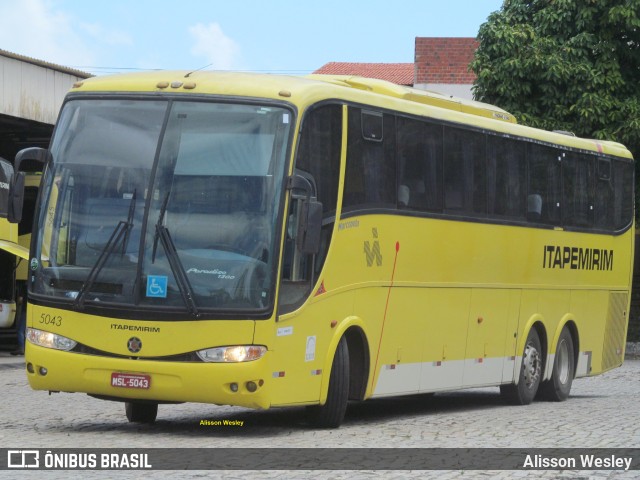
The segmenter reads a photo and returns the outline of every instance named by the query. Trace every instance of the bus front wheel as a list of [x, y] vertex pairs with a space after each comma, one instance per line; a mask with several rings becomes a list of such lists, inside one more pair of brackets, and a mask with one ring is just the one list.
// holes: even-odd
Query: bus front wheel
[[539, 397], [544, 400], [555, 401], [563, 401], [567, 399], [569, 395], [575, 373], [575, 368], [574, 347], [571, 333], [565, 325], [560, 335], [556, 349], [551, 379], [541, 384]]
[[152, 423], [156, 420], [158, 409], [158, 403], [147, 403], [125, 402], [125, 411], [128, 421], [132, 423]]
[[534, 327], [529, 332], [525, 345], [517, 384], [502, 385], [500, 389], [502, 396], [506, 399], [508, 403], [515, 405], [529, 405], [534, 399], [541, 381], [542, 365], [542, 351], [539, 336]]
[[346, 338], [342, 337], [337, 348], [332, 365], [329, 382], [329, 388], [326, 403], [323, 405], [308, 407], [308, 413], [312, 424], [317, 427], [324, 428], [335, 428], [339, 427], [343, 420], [345, 415], [348, 401], [349, 389], [349, 352]]

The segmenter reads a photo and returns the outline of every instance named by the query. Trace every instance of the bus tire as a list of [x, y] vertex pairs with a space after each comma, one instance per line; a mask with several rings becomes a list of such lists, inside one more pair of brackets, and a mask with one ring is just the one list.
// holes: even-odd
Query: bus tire
[[527, 405], [531, 403], [535, 397], [540, 384], [542, 372], [542, 351], [539, 336], [534, 327], [529, 332], [524, 348], [518, 382], [517, 384], [500, 385], [500, 391], [502, 396], [509, 403], [515, 405]]
[[558, 340], [551, 379], [542, 383], [539, 396], [541, 399], [551, 401], [563, 401], [567, 399], [570, 393], [573, 379], [575, 375], [575, 367], [574, 346], [572, 336], [568, 328], [565, 326], [562, 331]]
[[330, 375], [327, 399], [325, 404], [308, 408], [309, 419], [315, 427], [324, 428], [338, 428], [343, 421], [346, 411], [348, 401], [349, 389], [349, 352], [346, 338], [343, 336], [338, 345], [333, 361]]
[[132, 423], [146, 423], [150, 424], [155, 422], [158, 410], [158, 403], [147, 403], [129, 402], [125, 402], [125, 411], [128, 421]]

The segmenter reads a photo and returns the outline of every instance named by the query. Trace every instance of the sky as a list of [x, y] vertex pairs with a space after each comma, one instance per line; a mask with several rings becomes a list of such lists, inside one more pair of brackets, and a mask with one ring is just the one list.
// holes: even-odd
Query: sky
[[235, 70], [289, 74], [308, 74], [329, 62], [378, 62], [387, 63], [414, 62], [415, 37], [474, 37], [490, 13], [501, 8], [503, 0], [149, 0], [0, 0], [0, 49], [95, 74], [155, 69], [180, 69]]

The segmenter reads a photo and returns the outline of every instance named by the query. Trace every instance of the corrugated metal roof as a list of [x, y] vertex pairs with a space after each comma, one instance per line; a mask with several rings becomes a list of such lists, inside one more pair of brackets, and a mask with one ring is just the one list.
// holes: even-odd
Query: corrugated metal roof
[[0, 49], [0, 56], [10, 58], [46, 68], [60, 72], [82, 78], [88, 78], [93, 76], [92, 74], [71, 68], [36, 59], [34, 58], [14, 53]]
[[363, 77], [385, 80], [397, 84], [410, 86], [414, 84], [414, 63], [361, 63], [339, 62], [329, 62], [313, 73], [316, 74], [341, 75], [355, 75]]

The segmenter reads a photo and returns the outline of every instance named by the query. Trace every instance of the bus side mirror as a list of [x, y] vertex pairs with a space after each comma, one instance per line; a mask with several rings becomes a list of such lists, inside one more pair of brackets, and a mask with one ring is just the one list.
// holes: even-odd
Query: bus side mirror
[[24, 192], [24, 172], [15, 172], [11, 163], [6, 160], [0, 158], [0, 217], [5, 218], [11, 223], [19, 223], [22, 216], [22, 208]]
[[15, 172], [42, 172], [46, 164], [49, 162], [51, 155], [49, 151], [45, 149], [37, 147], [30, 147], [19, 151], [16, 155], [15, 160]]
[[49, 160], [51, 156], [48, 150], [37, 147], [32, 147], [21, 150], [17, 153], [15, 159], [14, 166], [4, 159], [0, 159], [0, 217], [6, 218], [11, 223], [18, 223], [22, 220], [22, 216], [24, 199], [25, 171], [30, 172], [41, 172]]
[[313, 180], [298, 174], [288, 177], [287, 189], [292, 190], [302, 190], [304, 196], [292, 196], [292, 200], [299, 202], [297, 212], [298, 217], [297, 221], [296, 246], [301, 253], [308, 254], [314, 254], [318, 253], [320, 246], [323, 208], [322, 203], [316, 200]]
[[296, 242], [297, 247], [303, 254], [314, 254], [318, 253], [320, 246], [323, 208], [322, 203], [317, 201], [315, 197], [311, 197], [300, 199], [300, 213]]

